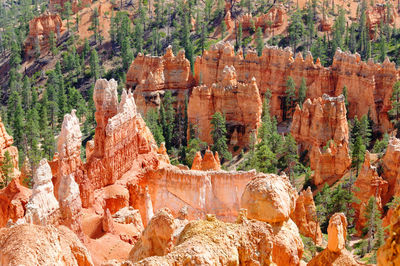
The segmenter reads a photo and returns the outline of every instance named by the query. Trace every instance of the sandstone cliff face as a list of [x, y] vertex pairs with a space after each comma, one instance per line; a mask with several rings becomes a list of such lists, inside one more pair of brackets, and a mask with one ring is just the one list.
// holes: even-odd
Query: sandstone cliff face
[[173, 95], [177, 97], [178, 102], [182, 104], [189, 93], [189, 88], [192, 87], [193, 80], [189, 62], [186, 58], [183, 50], [179, 51], [177, 56], [174, 55], [171, 47], [168, 47], [164, 56], [160, 57], [150, 56], [139, 54], [132, 63], [127, 73], [126, 84], [128, 88], [133, 88], [136, 103], [138, 107], [138, 112], [145, 115], [149, 109], [160, 107], [161, 99], [167, 89], [168, 90], [172, 91]]
[[313, 199], [313, 195], [310, 186], [308, 189], [301, 192], [299, 196], [296, 201], [296, 206], [294, 211], [290, 216], [290, 217], [298, 227], [301, 234], [314, 240], [317, 245], [322, 245], [322, 234], [319, 223], [317, 219], [316, 207]]
[[328, 265], [355, 265], [353, 266], [360, 265], [354, 259], [350, 253], [346, 249], [345, 244], [347, 232], [347, 221], [345, 215], [342, 213], [336, 213], [329, 219], [328, 234], [328, 244], [326, 249], [320, 253], [310, 261], [307, 265], [311, 266]]
[[398, 206], [393, 213], [391, 220], [389, 236], [386, 240], [385, 244], [381, 247], [379, 249], [377, 253], [377, 259], [378, 265], [400, 265], [400, 229], [400, 206]]
[[[92, 0], [83, 0], [81, 1], [73, 0], [69, 3], [71, 3], [71, 8], [73, 13], [76, 13], [80, 10], [84, 8], [92, 3]], [[65, 0], [50, 0], [50, 7], [49, 5], [50, 10], [55, 11], [62, 11], [66, 2], [68, 2]]]
[[[315, 185], [320, 185], [327, 182], [331, 184], [341, 178], [351, 164], [348, 147], [348, 125], [346, 117], [346, 110], [343, 96], [333, 97], [324, 94], [322, 98], [317, 98], [312, 101], [308, 99], [304, 102], [302, 110], [298, 105], [293, 116], [293, 121], [291, 127], [291, 133], [304, 150], [309, 150], [310, 166], [314, 171], [313, 180]], [[329, 143], [328, 147], [325, 146]]]
[[384, 155], [382, 159], [383, 171], [383, 176], [382, 174], [383, 179], [387, 181], [389, 189], [388, 188], [388, 193], [383, 194], [383, 199], [384, 204], [390, 201], [393, 196], [400, 196], [400, 188], [397, 181], [400, 176], [400, 164], [399, 166], [400, 158], [400, 140], [392, 136], [389, 140], [388, 146]]
[[29, 56], [33, 56], [35, 52], [35, 47], [38, 47], [39, 50], [42, 51], [49, 48], [49, 40], [50, 32], [53, 32], [55, 40], [57, 40], [60, 38], [64, 31], [61, 18], [58, 14], [53, 14], [46, 12], [40, 16], [35, 18], [29, 22], [29, 33], [27, 38], [25, 41], [25, 54]]
[[211, 144], [213, 142], [211, 134], [212, 127], [211, 122], [212, 116], [215, 112], [219, 112], [225, 115], [228, 134], [229, 143], [231, 147], [237, 146], [242, 147], [249, 145], [251, 133], [257, 135], [257, 130], [260, 125], [262, 109], [262, 103], [259, 91], [255, 79], [251, 79], [251, 83], [238, 83], [236, 71], [234, 67], [225, 66], [222, 75], [222, 81], [209, 85], [203, 85], [193, 88], [192, 94], [189, 100], [188, 111], [188, 120], [190, 124], [198, 126], [198, 136], [201, 140]]
[[376, 167], [371, 166], [370, 159], [370, 155], [368, 150], [365, 155], [365, 159], [360, 171], [359, 175], [353, 187], [355, 188], [353, 192], [355, 197], [357, 197], [359, 201], [353, 203], [355, 212], [356, 230], [360, 233], [367, 223], [367, 219], [365, 217], [365, 208], [367, 207], [370, 197], [374, 197], [376, 201], [378, 207], [381, 212], [384, 205], [382, 201], [382, 197], [387, 194], [388, 190], [388, 182], [378, 175], [376, 171]]
[[69, 265], [92, 266], [93, 264], [91, 257], [85, 246], [79, 240], [76, 235], [67, 228], [62, 226], [58, 228], [51, 226], [43, 226], [24, 224], [5, 229], [0, 229], [0, 265], [25, 265], [29, 266], [38, 265]]
[[156, 211], [165, 207], [169, 208], [175, 217], [183, 207], [187, 209], [189, 219], [198, 219], [203, 217], [207, 213], [211, 213], [215, 214], [220, 218], [227, 221], [233, 221], [237, 215], [240, 204], [240, 198], [247, 183], [253, 178], [258, 175], [255, 171], [244, 172], [222, 171], [204, 171], [182, 170], [176, 167], [167, 165], [156, 169], [151, 169], [146, 172], [141, 180], [136, 184], [128, 185], [130, 196], [130, 205], [140, 210], [144, 224], [150, 220], [144, 217], [149, 217], [147, 206], [151, 205], [152, 210]]
[[200, 57], [197, 57], [195, 64], [195, 76], [196, 84], [210, 85], [221, 80], [223, 70], [226, 65], [236, 68], [238, 82], [249, 83], [254, 76], [260, 92], [263, 96], [268, 88], [272, 92], [271, 105], [271, 114], [277, 116], [280, 122], [284, 117], [281, 106], [284, 100], [287, 79], [290, 75], [299, 87], [303, 76], [307, 81], [307, 98], [319, 98], [325, 93], [332, 96], [340, 95], [344, 86], [348, 87], [348, 100], [350, 104], [349, 114], [351, 118], [356, 115], [360, 117], [369, 111], [373, 120], [380, 125], [383, 131], [391, 127], [386, 113], [390, 108], [390, 97], [393, 85], [397, 78], [397, 71], [394, 63], [387, 61], [381, 64], [376, 64], [371, 61], [362, 62], [358, 54], [354, 55], [338, 50], [335, 54], [332, 65], [328, 68], [322, 67], [318, 59], [315, 64], [312, 56], [308, 53], [304, 60], [300, 53], [294, 58], [290, 49], [281, 49], [273, 47], [264, 48], [262, 56], [258, 57], [255, 51], [249, 51], [244, 59], [241, 53], [235, 55], [233, 46], [228, 43], [221, 42], [214, 45]]

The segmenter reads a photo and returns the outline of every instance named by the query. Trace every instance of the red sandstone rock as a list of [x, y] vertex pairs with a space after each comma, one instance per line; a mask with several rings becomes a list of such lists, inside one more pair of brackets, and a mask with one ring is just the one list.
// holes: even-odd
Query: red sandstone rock
[[343, 96], [335, 97], [330, 97], [324, 94], [322, 98], [321, 97], [313, 100], [308, 99], [304, 102], [302, 110], [298, 105], [293, 116], [293, 121], [291, 127], [291, 133], [298, 143], [305, 149], [309, 150], [310, 164], [311, 169], [314, 170], [313, 180], [315, 185], [320, 185], [327, 182], [331, 184], [335, 182], [344, 175], [351, 163], [351, 161], [348, 150], [348, 125], [346, 117], [346, 110]]
[[393, 216], [392, 214], [390, 229], [389, 236], [386, 240], [385, 244], [378, 249], [377, 255], [377, 259], [378, 265], [399, 265], [400, 263], [400, 234], [400, 206], [396, 206], [398, 207], [393, 211]]
[[210, 171], [218, 170], [222, 169], [220, 163], [217, 151], [214, 156], [211, 150], [208, 148], [205, 153], [204, 158], [201, 157], [201, 153], [197, 152], [193, 161], [191, 170], [195, 170]]
[[168, 164], [170, 164], [169, 155], [168, 157], [167, 151], [165, 145], [165, 143], [161, 143], [157, 151], [158, 157], [159, 160], [164, 162]]
[[353, 203], [355, 214], [356, 228], [359, 233], [361, 233], [362, 229], [366, 226], [367, 220], [365, 217], [365, 210], [371, 197], [375, 198], [377, 205], [381, 212], [384, 206], [382, 200], [382, 196], [386, 195], [388, 191], [388, 182], [382, 179], [378, 174], [375, 167], [371, 166], [370, 159], [370, 153], [367, 151], [365, 155], [365, 159], [360, 171], [359, 175], [353, 187], [354, 189], [354, 196], [358, 198], [358, 201]]
[[[286, 11], [284, 5], [274, 5], [267, 13], [255, 18], [253, 18], [251, 14], [246, 14], [238, 19], [236, 23], [236, 27], [238, 28], [240, 23], [242, 26], [243, 31], [249, 31], [253, 24], [256, 28], [261, 27], [263, 31], [281, 27], [288, 19]], [[226, 23], [226, 17], [225, 20]]]
[[[89, 5], [92, 3], [92, 0], [84, 0], [80, 1], [76, 0], [72, 0], [71, 3], [71, 8], [73, 13], [76, 13], [80, 10]], [[55, 11], [62, 11], [66, 2], [68, 2], [65, 0], [50, 0], [50, 10]]]
[[104, 213], [102, 220], [102, 228], [103, 232], [110, 233], [114, 233], [115, 231], [113, 219], [109, 210], [110, 209], [106, 209], [106, 211]]
[[[279, 121], [283, 119], [282, 102], [286, 88], [286, 81], [290, 75], [294, 80], [296, 85], [299, 86], [303, 77], [307, 80], [307, 98], [319, 98], [325, 93], [331, 95], [340, 95], [344, 86], [348, 87], [349, 114], [350, 118], [356, 116], [361, 117], [370, 111], [371, 117], [376, 124], [380, 124], [382, 132], [391, 128], [387, 114], [390, 109], [390, 99], [393, 85], [397, 79], [397, 71], [394, 64], [387, 61], [381, 64], [376, 64], [372, 61], [362, 62], [358, 54], [353, 55], [339, 50], [335, 53], [332, 65], [327, 68], [320, 65], [318, 58], [315, 63], [310, 53], [304, 58], [300, 53], [294, 59], [290, 48], [282, 49], [271, 47], [264, 48], [262, 56], [258, 57], [256, 52], [249, 51], [245, 60], [240, 53], [235, 55], [233, 46], [228, 43], [221, 42], [214, 45], [200, 57], [197, 57], [195, 64], [195, 76], [196, 84], [203, 84], [208, 86], [221, 80], [222, 75], [225, 65], [232, 66], [237, 70], [237, 81], [241, 83], [249, 83], [254, 76], [259, 90], [263, 96], [268, 89], [272, 92], [271, 105], [271, 115], [276, 115]], [[376, 106], [377, 102], [382, 102], [383, 106]]]
[[314, 240], [317, 245], [322, 245], [322, 234], [319, 223], [317, 219], [316, 207], [313, 199], [313, 195], [310, 186], [308, 189], [301, 192], [299, 196], [296, 201], [296, 207], [294, 212], [289, 216], [295, 223], [299, 229], [301, 234]]
[[381, 23], [388, 24], [393, 24], [394, 22], [394, 17], [396, 14], [396, 12], [394, 12], [394, 9], [390, 8], [390, 14], [388, 14], [388, 9], [386, 5], [378, 3], [373, 6], [368, 8], [365, 14], [367, 19], [367, 24], [369, 27], [371, 39], [373, 38], [376, 27], [380, 27]]
[[[188, 111], [188, 120], [190, 124], [198, 125], [198, 134], [200, 139], [210, 144], [212, 143], [211, 131], [212, 127], [211, 122], [212, 116], [215, 112], [219, 112], [225, 115], [228, 133], [228, 139], [231, 147], [237, 146], [242, 147], [249, 145], [251, 134], [256, 134], [261, 121], [262, 103], [259, 91], [255, 79], [252, 79], [250, 83], [243, 84], [237, 82], [235, 68], [227, 66], [225, 66], [220, 82], [212, 85], [202, 85], [194, 88], [191, 96], [189, 100]], [[236, 139], [231, 136], [237, 134]]]
[[90, 266], [94, 265], [90, 255], [85, 246], [79, 240], [76, 235], [67, 228], [63, 226], [56, 228], [52, 226], [43, 226], [24, 224], [5, 229], [0, 229], [0, 256], [2, 265], [61, 265], [69, 265]]
[[356, 262], [350, 253], [346, 250], [345, 245], [347, 230], [347, 221], [345, 215], [342, 213], [336, 213], [329, 219], [328, 234], [328, 245], [326, 249], [320, 253], [310, 261], [307, 265], [311, 266], [328, 265], [333, 265], [337, 266], [344, 265], [350, 265], [355, 266], [360, 264]]
[[23, 218], [25, 214], [25, 206], [29, 200], [31, 194], [31, 190], [25, 187], [20, 184], [18, 179], [14, 178], [8, 186], [0, 191], [0, 228], [5, 227], [8, 221], [16, 222], [19, 219]]
[[161, 57], [145, 56], [140, 53], [132, 63], [127, 73], [126, 83], [128, 88], [134, 88], [134, 94], [136, 103], [138, 107], [138, 112], [145, 115], [150, 108], [158, 108], [160, 105], [162, 96], [166, 90], [171, 90], [177, 93], [178, 102], [183, 104], [186, 96], [188, 95], [189, 88], [192, 87], [193, 79], [190, 67], [190, 63], [185, 57], [183, 50], [179, 51], [177, 56], [174, 55], [171, 47], [168, 47], [165, 55]]
[[56, 40], [58, 40], [61, 36], [64, 31], [61, 18], [58, 14], [51, 14], [45, 11], [45, 13], [33, 19], [29, 23], [29, 33], [27, 38], [25, 42], [25, 54], [29, 56], [33, 55], [35, 51], [35, 47], [38, 46], [40, 51], [43, 51], [49, 48], [49, 40], [50, 32], [53, 32]]

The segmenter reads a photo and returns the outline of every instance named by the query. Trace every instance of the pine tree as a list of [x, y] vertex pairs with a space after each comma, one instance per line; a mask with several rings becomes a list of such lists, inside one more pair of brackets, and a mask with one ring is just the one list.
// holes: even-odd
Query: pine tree
[[298, 104], [299, 104], [301, 108], [302, 106], [304, 101], [305, 101], [307, 93], [307, 89], [306, 82], [305, 78], [303, 76], [301, 83], [300, 88], [299, 86], [298, 99]]
[[67, 1], [66, 1], [63, 8], [64, 17], [66, 18], [67, 22], [67, 30], [70, 31], [70, 18], [73, 13], [72, 14], [72, 9], [71, 2]]
[[13, 174], [14, 168], [13, 161], [9, 152], [9, 151], [6, 150], [4, 154], [4, 158], [2, 160], [1, 165], [0, 167], [2, 176], [0, 180], [0, 189], [4, 188], [5, 187], [10, 183], [13, 178]]
[[364, 146], [363, 141], [361, 135], [358, 135], [355, 140], [355, 142], [352, 148], [352, 154], [351, 152], [352, 162], [352, 166], [356, 168], [356, 177], [358, 177], [360, 165], [364, 161], [364, 157], [366, 149], [365, 144]]
[[[286, 83], [286, 87], [287, 87], [285, 92], [286, 96], [285, 101], [285, 107], [284, 114], [288, 113], [291, 118], [295, 105], [297, 99], [296, 98], [296, 91], [295, 84], [293, 78], [289, 76]], [[284, 120], [286, 117], [285, 115]]]
[[228, 150], [227, 141], [227, 131], [225, 123], [225, 118], [220, 112], [216, 112], [212, 117], [211, 122], [212, 127], [211, 134], [213, 141], [212, 150], [219, 153], [223, 160], [229, 160], [233, 159], [231, 154]]
[[242, 25], [243, 24], [239, 23], [239, 26], [236, 33], [236, 39], [235, 50], [237, 50], [241, 48], [242, 46], [242, 36], [243, 34]]
[[258, 56], [261, 56], [262, 55], [262, 51], [264, 47], [264, 43], [262, 30], [261, 27], [258, 27], [257, 29], [256, 40], [257, 46], [257, 50]]
[[365, 147], [369, 147], [370, 141], [371, 136], [372, 132], [368, 118], [366, 115], [363, 115], [360, 121], [360, 127], [359, 136], [360, 134], [362, 141], [363, 139], [363, 144]]
[[368, 237], [368, 243], [367, 252], [369, 253], [372, 249], [374, 246], [373, 241], [375, 240], [376, 236], [375, 236], [378, 232], [378, 228], [381, 227], [382, 222], [380, 218], [381, 214], [376, 203], [375, 197], [372, 196], [368, 201], [368, 203], [365, 210], [364, 215], [367, 221], [366, 228], [365, 226], [364, 231], [367, 231]]
[[122, 62], [124, 71], [125, 69], [126, 71], [129, 67], [134, 58], [133, 52], [132, 52], [130, 44], [130, 41], [128, 37], [125, 37], [122, 42], [121, 50]]
[[96, 42], [100, 39], [99, 28], [99, 13], [97, 8], [94, 8], [92, 15], [91, 21], [91, 25], [89, 29], [91, 31], [93, 31], [93, 35], [95, 40], [96, 45], [98, 43]]
[[147, 113], [145, 121], [146, 121], [146, 124], [149, 128], [153, 135], [156, 142], [157, 142], [157, 146], [166, 141], [165, 140], [163, 135], [163, 131], [159, 121], [159, 115], [156, 109], [152, 108], [154, 109], [150, 109]]
[[24, 112], [22, 107], [21, 98], [17, 92], [13, 92], [13, 97], [15, 100], [15, 108], [13, 113], [12, 122], [11, 122], [14, 140], [15, 145], [20, 149], [24, 150], [23, 147], [23, 140], [25, 131], [24, 130]]
[[53, 56], [56, 55], [56, 43], [55, 36], [53, 31], [50, 31], [49, 36], [49, 45], [50, 49], [49, 50]]
[[175, 97], [173, 97], [171, 91], [167, 91], [164, 95], [160, 109], [160, 118], [161, 124], [163, 131], [163, 137], [164, 135], [167, 150], [171, 149], [173, 145], [172, 140], [173, 136], [173, 132], [175, 124], [175, 111], [173, 107], [173, 105], [175, 101]]
[[346, 26], [345, 25], [345, 13], [343, 9], [340, 9], [338, 17], [337, 17], [333, 26], [333, 33], [332, 48], [332, 52], [335, 53], [335, 52], [338, 47], [340, 48], [344, 48], [343, 37], [345, 33]]
[[288, 29], [289, 40], [291, 45], [293, 49], [293, 54], [294, 52], [295, 54], [298, 43], [302, 40], [302, 38], [304, 35], [304, 26], [301, 15], [301, 11], [300, 10], [296, 10], [292, 15], [290, 18], [290, 21]]
[[344, 100], [347, 113], [347, 117], [348, 116], [349, 110], [348, 94], [348, 90], [346, 85], [345, 85], [342, 90], [342, 95], [344, 96]]
[[90, 63], [91, 77], [93, 77], [95, 81], [96, 80], [100, 78], [100, 71], [99, 60], [97, 52], [95, 49], [93, 49], [91, 50], [90, 59]]

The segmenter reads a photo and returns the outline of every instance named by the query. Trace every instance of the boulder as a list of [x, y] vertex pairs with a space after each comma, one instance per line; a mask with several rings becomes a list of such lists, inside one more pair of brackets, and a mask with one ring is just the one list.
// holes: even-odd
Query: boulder
[[58, 228], [51, 226], [43, 226], [28, 224], [24, 224], [5, 229], [0, 229], [0, 260], [2, 265], [58, 265], [69, 265], [90, 266], [94, 265], [90, 255], [86, 248], [80, 241], [76, 235], [66, 227], [62, 226]]
[[286, 221], [290, 218], [290, 214], [295, 210], [296, 204], [297, 193], [290, 183], [288, 178], [285, 176], [280, 176], [273, 174], [268, 174], [268, 175], [255, 178], [248, 183], [243, 193], [241, 201], [241, 207], [247, 209], [249, 218], [270, 223], [280, 223]]

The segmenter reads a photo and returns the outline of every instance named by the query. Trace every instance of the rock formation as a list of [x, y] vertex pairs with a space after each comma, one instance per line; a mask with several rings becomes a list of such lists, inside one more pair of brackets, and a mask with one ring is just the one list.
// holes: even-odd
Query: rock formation
[[355, 265], [353, 266], [360, 265], [354, 259], [351, 254], [347, 251], [345, 246], [347, 230], [347, 221], [345, 215], [342, 213], [336, 213], [329, 219], [328, 234], [328, 243], [327, 248], [320, 253], [310, 261], [307, 265], [311, 266], [324, 265]]
[[[18, 169], [18, 149], [14, 146], [12, 146], [13, 142], [13, 138], [7, 133], [3, 123], [2, 124], [1, 116], [0, 118], [0, 163], [2, 163], [3, 162], [5, 157], [5, 153], [8, 152], [11, 158], [14, 168], [10, 174], [9, 172], [9, 178], [19, 177], [20, 173]], [[8, 183], [6, 182], [4, 175], [0, 169], [0, 188], [2, 183], [3, 184]]]
[[188, 123], [194, 125], [198, 125], [198, 138], [210, 144], [213, 143], [211, 133], [212, 126], [211, 123], [212, 115], [217, 112], [225, 115], [229, 143], [231, 147], [237, 146], [240, 147], [249, 146], [251, 135], [256, 134], [261, 121], [262, 103], [259, 91], [254, 77], [249, 83], [237, 83], [236, 72], [234, 67], [225, 66], [222, 75], [220, 82], [209, 85], [203, 85], [193, 88], [192, 94], [189, 100], [188, 111]]
[[288, 17], [285, 7], [282, 5], [274, 5], [267, 13], [257, 17], [253, 18], [251, 14], [246, 14], [238, 19], [236, 24], [237, 29], [241, 23], [242, 25], [242, 29], [245, 31], [249, 31], [254, 24], [255, 28], [261, 27], [263, 31], [279, 28], [285, 24], [283, 23], [287, 23]]
[[132, 63], [127, 73], [126, 84], [128, 88], [134, 89], [135, 100], [140, 114], [145, 115], [149, 109], [160, 107], [161, 99], [166, 90], [170, 90], [173, 94], [177, 96], [178, 103], [183, 104], [186, 98], [189, 94], [189, 88], [192, 87], [193, 79], [189, 61], [185, 57], [184, 51], [182, 50], [175, 56], [172, 51], [172, 47], [169, 46], [164, 56], [159, 57], [144, 55], [140, 53], [138, 55]]
[[201, 153], [200, 151], [196, 153], [196, 154], [193, 161], [191, 170], [200, 170], [205, 171], [216, 170], [220, 170], [221, 168], [218, 152], [215, 152], [215, 156], [208, 148], [205, 153], [204, 158], [202, 158]]
[[[164, 229], [153, 232], [152, 238], [153, 242], [145, 242], [147, 228], [143, 235], [142, 240], [135, 245], [130, 255], [130, 260], [137, 263], [134, 265], [241, 265], [267, 265], [271, 264], [272, 245], [272, 227], [258, 221], [249, 221], [244, 217], [237, 223], [230, 224], [219, 221], [213, 215], [208, 215], [206, 220], [192, 221], [183, 228], [179, 229], [175, 226], [173, 217], [166, 210], [162, 215], [155, 215], [148, 227], [158, 224]], [[154, 256], [137, 261], [140, 257], [137, 256], [139, 250], [145, 250], [152, 254], [159, 254], [159, 256]], [[176, 237], [175, 245], [171, 240]]]
[[42, 159], [39, 163], [38, 167], [35, 172], [33, 176], [33, 185], [32, 194], [29, 201], [26, 205], [26, 211], [24, 219], [27, 223], [32, 223], [38, 225], [56, 224], [60, 217], [59, 203], [54, 195], [54, 189], [52, 181], [52, 176], [51, 169], [46, 159]]
[[145, 225], [149, 220], [145, 217], [149, 217], [147, 205], [155, 212], [165, 207], [169, 208], [175, 217], [183, 207], [187, 207], [188, 219], [198, 219], [204, 217], [205, 214], [210, 213], [216, 214], [218, 218], [228, 221], [233, 221], [237, 215], [240, 204], [240, 199], [246, 185], [251, 179], [259, 175], [263, 177], [263, 174], [258, 174], [254, 171], [243, 172], [227, 171], [204, 171], [182, 170], [176, 167], [168, 165], [155, 169], [149, 169], [138, 183], [134, 184], [128, 184], [130, 196], [130, 205], [139, 210]]
[[60, 39], [64, 31], [61, 18], [58, 14], [53, 14], [46, 12], [45, 13], [33, 19], [29, 23], [29, 33], [27, 38], [25, 42], [25, 54], [29, 56], [33, 56], [36, 51], [43, 51], [49, 48], [49, 38], [51, 31], [54, 34], [55, 42]]
[[29, 200], [31, 194], [31, 190], [25, 187], [20, 184], [18, 178], [14, 178], [8, 186], [0, 191], [0, 228], [5, 227], [8, 221], [10, 220], [14, 222], [24, 217], [25, 213], [25, 206]]
[[386, 240], [385, 244], [378, 249], [377, 256], [377, 261], [378, 265], [400, 265], [400, 206], [398, 206], [393, 213], [391, 220], [389, 236]]
[[292, 186], [286, 176], [280, 176], [273, 174], [269, 174], [266, 176], [262, 176], [255, 178], [247, 184], [243, 194], [241, 207], [248, 210], [248, 216], [250, 219], [254, 219], [270, 223], [278, 223], [289, 219], [290, 214], [295, 210], [297, 194], [295, 189]]
[[325, 93], [332, 96], [340, 95], [344, 86], [348, 88], [349, 113], [350, 119], [356, 115], [360, 118], [369, 111], [374, 122], [381, 125], [381, 130], [385, 131], [391, 127], [388, 119], [387, 112], [390, 108], [390, 99], [393, 85], [397, 78], [397, 71], [394, 63], [387, 61], [381, 64], [376, 64], [372, 61], [362, 62], [358, 54], [353, 55], [339, 50], [335, 53], [332, 65], [327, 68], [320, 65], [318, 58], [315, 64], [310, 52], [305, 58], [299, 53], [294, 59], [290, 48], [282, 49], [274, 47], [265, 47], [260, 58], [255, 51], [248, 51], [245, 59], [241, 53], [235, 54], [233, 46], [229, 43], [219, 42], [213, 46], [201, 56], [197, 57], [195, 64], [195, 78], [196, 84], [211, 85], [220, 81], [226, 65], [235, 67], [237, 74], [237, 81], [241, 83], [249, 83], [254, 76], [258, 87], [262, 96], [268, 89], [272, 92], [271, 105], [271, 115], [276, 115], [279, 122], [286, 117], [282, 108], [285, 98], [286, 82], [289, 76], [293, 78], [296, 85], [300, 87], [301, 79], [305, 78], [307, 85], [307, 98], [319, 98]]
[[[373, 6], [368, 8], [365, 14], [367, 19], [367, 24], [369, 27], [370, 35], [373, 36], [375, 31], [376, 27], [380, 27], [381, 23], [389, 24], [393, 24], [394, 22], [394, 17], [396, 14], [392, 8], [388, 9], [386, 5], [382, 3], [378, 3]], [[387, 13], [390, 12], [390, 14]]]
[[299, 231], [297, 227], [290, 217], [295, 209], [297, 195], [296, 191], [292, 186], [286, 176], [278, 176], [274, 174], [270, 174], [263, 176], [255, 177], [247, 184], [242, 196], [241, 207], [248, 210], [248, 218], [266, 222], [272, 226], [273, 232], [273, 250], [272, 255], [273, 261], [279, 265], [299, 265], [303, 250], [303, 244], [300, 237]]
[[382, 199], [384, 204], [385, 204], [391, 200], [393, 196], [400, 196], [400, 187], [397, 180], [399, 180], [400, 176], [400, 139], [394, 138], [396, 137], [391, 137], [387, 146], [386, 151], [382, 159], [383, 172], [382, 176], [384, 180], [388, 181], [388, 192], [382, 195]]
[[366, 225], [367, 221], [365, 217], [365, 210], [371, 197], [374, 197], [378, 207], [381, 212], [384, 206], [382, 201], [382, 197], [387, 194], [388, 190], [388, 182], [384, 180], [378, 174], [375, 166], [371, 166], [370, 157], [370, 153], [367, 151], [365, 155], [365, 159], [360, 171], [359, 175], [356, 181], [353, 186], [354, 190], [353, 192], [358, 201], [353, 203], [355, 213], [356, 229], [360, 234], [362, 230]]
[[343, 176], [352, 162], [351, 161], [348, 150], [348, 125], [346, 117], [346, 110], [343, 96], [332, 97], [325, 94], [321, 97], [317, 98], [312, 101], [308, 98], [304, 103], [302, 109], [297, 106], [293, 116], [293, 121], [291, 127], [291, 133], [303, 150], [309, 150], [310, 166], [314, 171], [313, 180], [315, 185], [320, 185], [328, 182], [330, 185]]
[[322, 234], [319, 223], [317, 219], [316, 207], [313, 199], [313, 195], [310, 186], [308, 189], [301, 192], [299, 196], [296, 201], [296, 206], [294, 212], [289, 216], [295, 223], [299, 229], [299, 232], [303, 235], [312, 239], [318, 245], [322, 245]]
[[93, 187], [96, 189], [112, 184], [117, 180], [132, 167], [134, 161], [142, 154], [150, 153], [156, 156], [154, 146], [156, 146], [154, 139], [150, 131], [141, 117], [136, 111], [136, 106], [131, 92], [128, 93], [124, 90], [121, 97], [121, 102], [118, 104], [117, 89], [117, 83], [113, 80], [108, 81], [104, 79], [100, 79], [96, 83], [93, 96], [96, 108], [96, 113], [95, 113], [97, 125], [95, 133], [95, 140], [93, 153], [87, 160], [86, 168], [88, 177]]
[[67, 228], [63, 226], [56, 228], [52, 226], [43, 226], [24, 224], [5, 229], [0, 229], [0, 261], [2, 265], [69, 265], [90, 266], [94, 265], [87, 249], [79, 240], [76, 235]]

